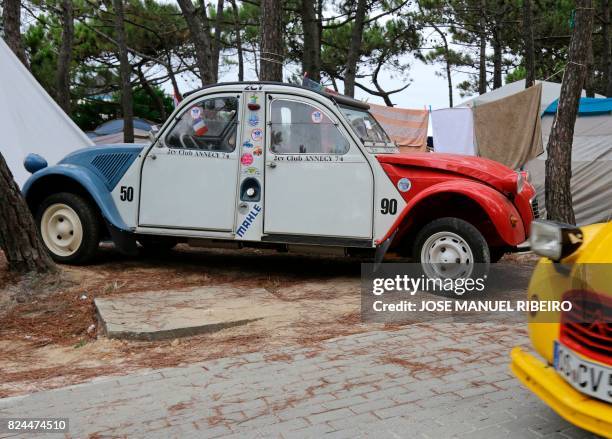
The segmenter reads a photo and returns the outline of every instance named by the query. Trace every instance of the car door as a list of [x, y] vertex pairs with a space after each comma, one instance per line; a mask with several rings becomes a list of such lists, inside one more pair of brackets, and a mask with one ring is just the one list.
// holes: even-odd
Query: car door
[[372, 238], [373, 175], [369, 164], [360, 150], [349, 138], [348, 134], [330, 109], [319, 102], [298, 96], [273, 93], [268, 96], [268, 129], [266, 130], [264, 232], [271, 235], [294, 235], [321, 237], [354, 238], [366, 240]]
[[175, 122], [150, 150], [144, 161], [141, 176], [141, 194], [139, 212], [139, 227], [145, 227], [223, 231], [231, 232], [234, 227], [237, 184], [238, 154], [236, 146], [240, 134], [239, 111], [239, 93], [208, 95], [192, 103], [177, 117]]

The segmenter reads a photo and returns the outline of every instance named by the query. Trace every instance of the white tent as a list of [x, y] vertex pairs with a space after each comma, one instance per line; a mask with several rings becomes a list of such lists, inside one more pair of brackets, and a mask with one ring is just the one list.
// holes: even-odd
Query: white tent
[[44, 157], [50, 165], [55, 164], [68, 153], [77, 149], [93, 145], [93, 143], [61, 109], [17, 58], [4, 41], [0, 37], [0, 129], [2, 133], [0, 137], [0, 151], [4, 157], [17, 183], [21, 187], [29, 176], [23, 165], [23, 161], [28, 153], [36, 153]]
[[[576, 120], [572, 151], [572, 178], [571, 183], [573, 203], [577, 224], [581, 225], [604, 221], [612, 219], [612, 113], [596, 114], [580, 111]], [[542, 117], [542, 133], [544, 148], [546, 149], [555, 114], [544, 114], [546, 109], [560, 97], [561, 84], [544, 81], [537, 81], [542, 83], [541, 111]], [[546, 152], [526, 164], [525, 168], [529, 171], [532, 182], [536, 188], [541, 218], [546, 216], [544, 185]], [[524, 90], [525, 80], [520, 80], [466, 101], [460, 106], [473, 106], [503, 98]], [[587, 96], [583, 90], [582, 97]], [[604, 98], [600, 95], [595, 96], [599, 98]]]

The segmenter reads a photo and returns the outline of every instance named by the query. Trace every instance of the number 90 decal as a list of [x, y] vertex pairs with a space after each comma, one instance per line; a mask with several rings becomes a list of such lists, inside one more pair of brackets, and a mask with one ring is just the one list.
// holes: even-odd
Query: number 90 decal
[[380, 210], [383, 215], [388, 215], [386, 214], [395, 215], [397, 212], [397, 201], [398, 200], [394, 199], [383, 198], [381, 201], [381, 208]]

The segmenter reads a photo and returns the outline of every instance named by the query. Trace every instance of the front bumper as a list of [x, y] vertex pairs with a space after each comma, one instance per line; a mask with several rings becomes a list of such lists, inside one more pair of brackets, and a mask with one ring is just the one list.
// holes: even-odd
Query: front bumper
[[612, 405], [592, 398], [577, 391], [561, 378], [554, 369], [516, 346], [511, 352], [511, 370], [519, 378], [521, 382], [561, 416], [573, 424], [603, 437], [612, 438]]

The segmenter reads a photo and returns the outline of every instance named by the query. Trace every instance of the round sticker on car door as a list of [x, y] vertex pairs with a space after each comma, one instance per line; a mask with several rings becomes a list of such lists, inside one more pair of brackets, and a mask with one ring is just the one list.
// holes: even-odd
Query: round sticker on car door
[[251, 130], [251, 136], [254, 141], [258, 141], [262, 139], [263, 135], [263, 130], [259, 128], [258, 128]]
[[254, 159], [252, 154], [250, 153], [244, 153], [241, 157], [241, 164], [245, 166], [249, 166], [253, 163]]
[[401, 192], [406, 192], [410, 190], [411, 188], [411, 181], [407, 178], [401, 178], [397, 183], [398, 190]]

